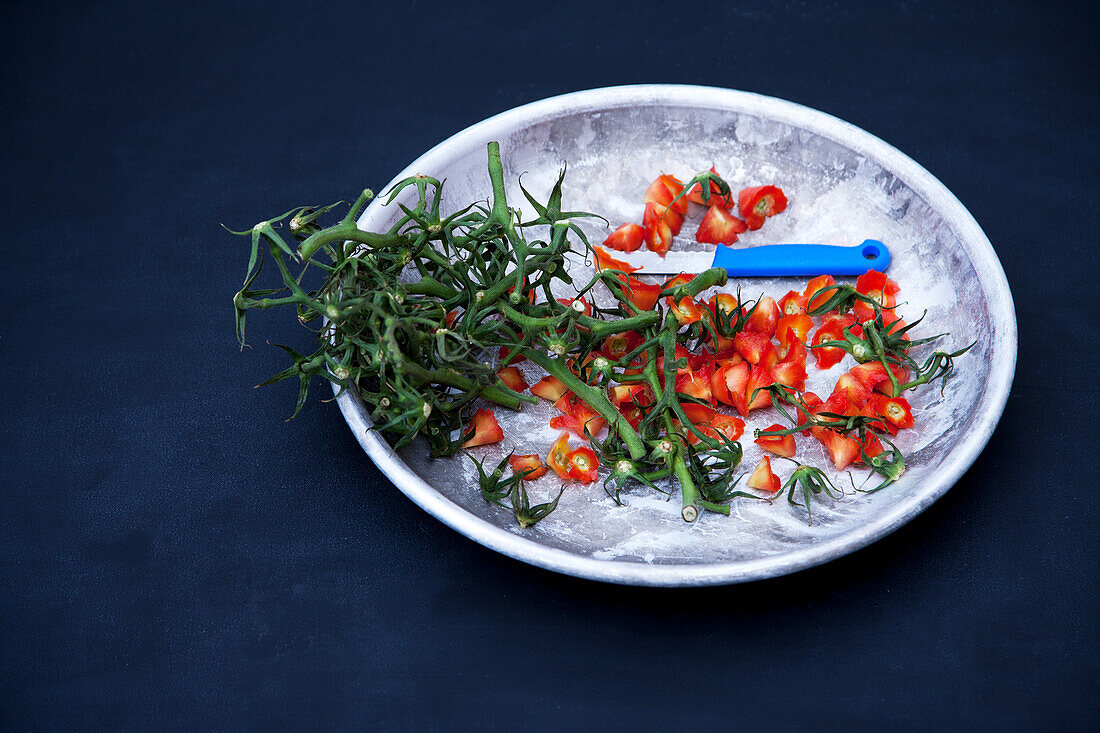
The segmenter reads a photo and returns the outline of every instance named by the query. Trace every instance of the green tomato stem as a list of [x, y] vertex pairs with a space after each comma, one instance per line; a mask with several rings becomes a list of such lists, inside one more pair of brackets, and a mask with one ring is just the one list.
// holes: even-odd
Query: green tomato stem
[[591, 387], [581, 380], [569, 370], [563, 359], [549, 357], [537, 350], [533, 350], [526, 355], [529, 359], [562, 382], [566, 387], [600, 414], [607, 422], [610, 428], [615, 429], [622, 438], [632, 458], [638, 460], [646, 455], [646, 447], [641, 438], [625, 418], [610, 402], [602, 390]]

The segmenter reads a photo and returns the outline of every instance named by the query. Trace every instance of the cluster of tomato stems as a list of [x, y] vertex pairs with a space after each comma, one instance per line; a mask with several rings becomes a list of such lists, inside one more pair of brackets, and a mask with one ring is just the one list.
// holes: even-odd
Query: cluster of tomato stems
[[[681, 487], [683, 519], [694, 522], [701, 509], [729, 514], [729, 499], [759, 496], [734, 490], [742, 446], [736, 441], [704, 434], [686, 417], [673, 383], [683, 361], [675, 357], [677, 343], [701, 342], [707, 328], [731, 337], [744, 323], [742, 314], [682, 327], [667, 310], [642, 310], [630, 302], [620, 271], [602, 270], [578, 290], [566, 270], [566, 255], [574, 250], [573, 238], [591, 253], [591, 246], [575, 220], [593, 213], [561, 210], [563, 170], [544, 204], [519, 187], [538, 215], [526, 222], [507, 202], [499, 145], [487, 144], [492, 198], [443, 215], [443, 182], [419, 174], [396, 183], [385, 202], [403, 213], [385, 232], [363, 232], [355, 221], [374, 193], [365, 189], [338, 223], [323, 228], [317, 220], [338, 205], [298, 208], [234, 234], [251, 237], [251, 251], [244, 284], [234, 298], [237, 335], [243, 349], [247, 311], [293, 306], [300, 323], [315, 332], [317, 348], [307, 355], [281, 344], [294, 363], [261, 384], [299, 378], [299, 394], [293, 417], [301, 411], [313, 379], [326, 380], [357, 395], [369, 409], [375, 428], [387, 436], [396, 450], [423, 435], [433, 457], [454, 455], [470, 435], [464, 429], [479, 398], [513, 410], [538, 398], [512, 390], [498, 378], [497, 371], [522, 355], [546, 371], [607, 420], [609, 434], [602, 441], [588, 435], [610, 473], [604, 485], [614, 497], [633, 481], [657, 489], [657, 482], [674, 476]], [[552, 502], [531, 506], [521, 475], [504, 476], [504, 460], [490, 473], [476, 461], [484, 498], [499, 504], [507, 497], [521, 525], [530, 526], [554, 510], [561, 493]], [[611, 382], [644, 381], [656, 399], [636, 429], [609, 401], [605, 388]], [[726, 271], [714, 268], [660, 293], [676, 302], [726, 284]], [[631, 331], [644, 335], [642, 344], [615, 362], [596, 354], [607, 337]], [[577, 300], [599, 286], [606, 287], [619, 305], [586, 314]], [[278, 288], [255, 287], [266, 257], [272, 258], [283, 282]], [[706, 197], [714, 181], [720, 195], [729, 195], [729, 185], [710, 172], [698, 175], [684, 190], [699, 182]], [[882, 475], [900, 474], [903, 459], [895, 448], [896, 459], [869, 463]], [[909, 359], [880, 340], [875, 354], [886, 361]], [[576, 290], [572, 303], [557, 301], [551, 287], [557, 283]], [[851, 418], [832, 429], [867, 431], [867, 423]], [[797, 405], [797, 398], [774, 387], [773, 402]], [[834, 299], [864, 297], [847, 286], [838, 286]], [[316, 270], [324, 281], [312, 290], [304, 282]], [[938, 368], [946, 380], [952, 355], [943, 355]], [[416, 202], [408, 205], [397, 199], [411, 188]], [[641, 355], [649, 355], [639, 373], [630, 368]], [[547, 232], [544, 239], [526, 237], [531, 228]], [[503, 347], [509, 355], [499, 364], [493, 355]], [[685, 438], [689, 431], [699, 440], [694, 447]], [[279, 233], [285, 225], [295, 246]]]
[[[847, 313], [858, 300], [873, 308], [874, 318], [842, 329], [844, 340], [824, 340], [810, 348], [841, 348], [861, 363], [878, 362], [883, 366], [894, 397], [939, 378], [942, 392], [954, 370], [954, 360], [971, 349], [975, 343], [953, 352], [935, 351], [920, 364], [907, 353], [914, 347], [934, 342], [946, 334], [912, 340], [908, 335], [925, 317], [901, 327], [886, 323], [880, 302], [846, 284], [834, 284], [821, 289], [814, 305], [806, 314], [816, 317], [830, 312]], [[881, 483], [869, 489], [853, 487], [857, 492], [874, 493], [897, 481], [905, 471], [905, 456], [881, 427], [881, 418], [864, 415], [849, 415], [827, 411], [814, 411], [795, 390], [777, 383], [764, 388], [770, 392], [772, 405], [794, 427], [754, 431], [757, 437], [781, 437], [817, 428], [830, 430], [842, 435], [856, 434], [862, 463], [872, 474], [882, 477]], [[804, 505], [812, 523], [811, 496], [823, 493], [837, 499], [842, 493], [819, 468], [799, 463], [797, 468], [782, 486], [779, 493], [786, 491], [789, 503], [796, 504], [796, 491], [801, 490]], [[891, 450], [871, 456], [866, 449], [868, 433], [887, 444]], [[903, 383], [898, 380], [898, 373], [912, 374], [913, 378]], [[853, 332], [858, 325], [860, 335]]]

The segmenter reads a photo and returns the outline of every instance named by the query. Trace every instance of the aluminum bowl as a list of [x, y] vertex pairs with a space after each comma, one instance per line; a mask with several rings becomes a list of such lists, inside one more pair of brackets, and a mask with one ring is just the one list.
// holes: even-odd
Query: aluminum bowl
[[[338, 398], [342, 413], [365, 451], [399, 490], [432, 515], [478, 543], [529, 564], [580, 577], [629, 585], [686, 586], [735, 583], [787, 574], [850, 553], [897, 529], [945, 493], [974, 461], [991, 436], [1008, 398], [1015, 367], [1017, 335], [1012, 296], [992, 245], [964, 206], [933, 176], [908, 157], [871, 134], [824, 113], [786, 101], [734, 90], [676, 85], [643, 85], [583, 91], [535, 102], [489, 118], [447, 139], [417, 159], [394, 180], [422, 172], [446, 180], [445, 203], [453, 208], [488, 197], [485, 143], [500, 141], [511, 206], [524, 204], [516, 181], [542, 197], [567, 161], [564, 207], [598, 212], [613, 223], [641, 220], [641, 193], [659, 172], [686, 177], [715, 165], [734, 188], [775, 182], [792, 200], [788, 211], [742, 237], [743, 243], [786, 242], [857, 243], [868, 237], [885, 241], [894, 255], [889, 274], [902, 285], [902, 315], [911, 321], [928, 309], [918, 334], [949, 332], [942, 345], [954, 349], [975, 341], [975, 347], [957, 362], [957, 375], [943, 391], [931, 385], [909, 395], [919, 419], [917, 429], [903, 432], [899, 444], [907, 456], [907, 470], [901, 481], [874, 495], [852, 491], [867, 474], [832, 474], [847, 495], [815, 504], [813, 525], [807, 524], [805, 511], [781, 499], [772, 503], [734, 500], [731, 517], [705, 513], [691, 526], [681, 520], [678, 501], [648, 489], [628, 492], [619, 507], [596, 485], [568, 487], [556, 512], [532, 529], [520, 530], [510, 512], [482, 500], [468, 459], [429, 460], [423, 444], [395, 452], [371, 427], [364, 405], [348, 393]], [[544, 454], [554, 434], [548, 427], [551, 409], [539, 405], [515, 414], [497, 410], [506, 437], [503, 445], [482, 449], [493, 463], [505, 450]], [[741, 282], [745, 293], [779, 295], [804, 286], [805, 278], [756, 279]], [[399, 213], [376, 202], [364, 212], [359, 225], [365, 229], [386, 229]], [[746, 430], [744, 468], [750, 471], [760, 457], [750, 432], [777, 420], [754, 413]], [[812, 365], [809, 387], [826, 396], [851, 357], [832, 371], [818, 374]], [[799, 438], [799, 457], [822, 467], [829, 464], [816, 440]], [[532, 488], [533, 502], [554, 494], [558, 488], [551, 473]], [[603, 241], [602, 222], [587, 223], [591, 240]], [[775, 463], [782, 479], [794, 467]]]

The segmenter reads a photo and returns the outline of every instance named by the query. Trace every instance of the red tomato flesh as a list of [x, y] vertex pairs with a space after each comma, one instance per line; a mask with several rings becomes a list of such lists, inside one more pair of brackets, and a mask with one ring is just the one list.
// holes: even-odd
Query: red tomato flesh
[[724, 208], [720, 206], [710, 206], [702, 220], [696, 233], [696, 241], [702, 243], [709, 243], [725, 245], [730, 245], [737, 241], [739, 234], [747, 230], [746, 223], [732, 215]]
[[[762, 436], [756, 438], [754, 442], [759, 445], [764, 449], [776, 455], [791, 458], [794, 456], [796, 449], [794, 435], [776, 436]], [[766, 431], [781, 430], [787, 429], [784, 425], [774, 424], [765, 429]]]
[[757, 465], [747, 481], [747, 485], [752, 488], [764, 491], [773, 494], [779, 492], [781, 488], [781, 484], [777, 475], [772, 471], [770, 457], [765, 455]]
[[517, 392], [521, 392], [525, 390], [529, 387], [522, 374], [516, 366], [509, 366], [497, 371], [498, 378], [510, 389]]
[[630, 264], [613, 258], [604, 250], [601, 247], [593, 245], [592, 249], [595, 254], [595, 268], [597, 271], [604, 270], [619, 270], [628, 274], [641, 269], [630, 265]]
[[543, 378], [530, 388], [530, 392], [534, 395], [555, 403], [568, 391], [564, 384], [558, 379], [552, 376], [548, 376]]
[[546, 474], [548, 469], [537, 454], [531, 454], [529, 455], [512, 455], [509, 459], [509, 465], [514, 473], [521, 476], [525, 480], [535, 480]]
[[567, 460], [567, 474], [568, 478], [584, 483], [591, 483], [597, 478], [598, 474], [599, 461], [593, 449], [587, 446], [580, 446], [569, 453]]
[[771, 185], [746, 188], [740, 191], [738, 199], [738, 207], [739, 213], [751, 230], [757, 230], [761, 228], [766, 218], [782, 212], [787, 208], [788, 202], [787, 198], [780, 188]]
[[603, 246], [616, 250], [626, 252], [632, 252], [638, 250], [643, 243], [645, 234], [645, 229], [640, 225], [633, 223], [628, 223], [620, 226], [610, 235], [603, 241]]
[[463, 443], [463, 447], [467, 448], [491, 444], [501, 441], [504, 435], [492, 411], [482, 407], [476, 411], [464, 433], [474, 432], [473, 436]]
[[646, 283], [639, 279], [628, 275], [617, 278], [624, 284], [624, 294], [628, 301], [641, 311], [648, 311], [654, 308], [662, 290], [660, 285]]

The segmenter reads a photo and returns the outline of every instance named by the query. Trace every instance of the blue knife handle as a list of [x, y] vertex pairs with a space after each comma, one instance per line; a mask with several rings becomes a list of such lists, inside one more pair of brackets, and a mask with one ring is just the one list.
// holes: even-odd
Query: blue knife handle
[[725, 268], [731, 276], [800, 276], [823, 275], [860, 275], [872, 269], [884, 272], [891, 262], [890, 252], [883, 243], [877, 240], [868, 239], [858, 246], [843, 246], [816, 244], [786, 244], [754, 246], [742, 249], [733, 249], [719, 244], [714, 256], [713, 266]]

